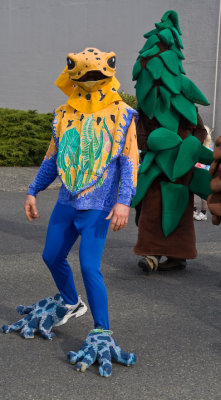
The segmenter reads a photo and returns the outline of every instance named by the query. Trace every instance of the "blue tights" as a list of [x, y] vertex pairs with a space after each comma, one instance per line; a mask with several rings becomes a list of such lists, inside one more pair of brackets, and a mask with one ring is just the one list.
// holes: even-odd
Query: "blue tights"
[[66, 304], [76, 304], [78, 301], [78, 296], [74, 282], [72, 270], [67, 261], [67, 256], [80, 234], [81, 238], [79, 256], [82, 275], [87, 295], [88, 301], [94, 321], [95, 327], [101, 326], [105, 329], [109, 329], [108, 310], [108, 302], [106, 289], [100, 268], [101, 260], [110, 221], [104, 220], [108, 214], [106, 211], [92, 210], [75, 210], [72, 206], [68, 206], [57, 203], [52, 213], [49, 223], [43, 255], [43, 259], [50, 271], [57, 287], [63, 297]]

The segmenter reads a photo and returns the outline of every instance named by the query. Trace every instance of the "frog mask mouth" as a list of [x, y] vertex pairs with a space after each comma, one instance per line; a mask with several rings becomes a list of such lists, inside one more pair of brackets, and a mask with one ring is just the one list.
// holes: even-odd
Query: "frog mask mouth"
[[95, 71], [89, 71], [84, 75], [81, 78], [77, 79], [69, 78], [75, 82], [88, 82], [92, 81], [95, 82], [109, 78], [101, 72], [99, 71], [93, 70]]
[[95, 48], [87, 48], [80, 53], [69, 53], [67, 57], [67, 70], [70, 80], [87, 90], [92, 90], [100, 84], [100, 85], [104, 85], [110, 82], [111, 78], [115, 75], [116, 69], [116, 56], [114, 52], [102, 52]]

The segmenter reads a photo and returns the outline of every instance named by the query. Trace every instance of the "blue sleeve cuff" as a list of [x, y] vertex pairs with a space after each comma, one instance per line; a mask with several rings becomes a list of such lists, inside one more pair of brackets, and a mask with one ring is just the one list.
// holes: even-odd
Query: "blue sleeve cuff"
[[30, 187], [26, 194], [28, 195], [32, 195], [32, 196], [36, 197], [37, 194], [35, 190], [31, 188]]
[[126, 196], [120, 195], [117, 200], [117, 203], [123, 204], [129, 207], [130, 207], [131, 201], [132, 200], [131, 197], [129, 199], [128, 196]]

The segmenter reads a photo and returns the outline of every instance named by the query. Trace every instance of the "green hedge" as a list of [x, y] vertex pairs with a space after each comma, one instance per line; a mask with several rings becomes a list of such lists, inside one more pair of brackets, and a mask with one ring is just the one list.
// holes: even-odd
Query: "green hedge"
[[137, 104], [137, 100], [135, 95], [131, 95], [126, 93], [123, 91], [122, 91], [119, 93], [125, 103], [126, 103], [131, 107], [134, 109], [136, 109]]
[[[0, 108], [0, 166], [37, 166], [41, 164], [48, 147], [51, 136], [51, 126], [53, 118], [53, 113], [41, 114], [34, 110], [25, 111]], [[136, 109], [136, 100], [135, 96], [129, 95], [121, 91], [121, 95], [124, 101], [132, 107]]]
[[53, 113], [43, 114], [39, 114], [35, 111], [24, 111], [0, 108], [0, 166], [29, 166], [40, 165], [48, 146], [51, 136], [51, 125], [53, 118]]

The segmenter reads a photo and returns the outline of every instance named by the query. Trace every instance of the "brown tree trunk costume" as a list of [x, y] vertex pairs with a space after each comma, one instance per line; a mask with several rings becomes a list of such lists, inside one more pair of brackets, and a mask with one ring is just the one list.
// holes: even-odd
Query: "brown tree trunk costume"
[[[162, 202], [160, 184], [162, 180], [169, 181], [165, 175], [160, 175], [153, 183], [142, 200], [138, 225], [138, 241], [133, 251], [138, 255], [153, 255], [166, 256], [176, 258], [194, 258], [197, 256], [196, 241], [193, 219], [193, 192], [189, 198], [189, 202], [177, 229], [167, 237], [164, 236], [162, 228]], [[152, 131], [160, 126], [156, 119], [150, 120], [141, 110], [139, 117], [137, 128], [138, 146], [140, 150], [148, 151], [147, 138]], [[202, 143], [205, 139], [207, 133], [204, 127], [201, 117], [197, 113], [197, 127], [184, 118], [181, 118], [178, 133], [183, 140], [188, 136], [190, 132]], [[192, 176], [192, 171], [190, 171], [176, 182], [187, 186]]]
[[195, 167], [195, 163], [211, 164], [213, 157], [202, 145], [206, 137], [207, 133], [195, 104], [209, 105], [206, 98], [192, 81], [186, 77], [182, 64], [184, 57], [182, 53], [183, 46], [180, 36], [182, 35], [179, 25], [178, 14], [174, 11], [169, 9], [163, 16], [160, 23], [155, 23], [155, 28], [144, 35], [147, 40], [139, 54], [133, 68], [133, 79], [136, 83], [137, 108], [139, 112], [139, 116], [137, 128], [138, 148], [144, 152], [142, 163], [138, 173], [137, 193], [132, 202], [132, 207], [136, 208], [136, 222], [138, 226], [138, 239], [134, 250], [137, 255], [146, 256], [137, 264], [143, 269], [151, 272], [157, 269], [161, 256], [166, 256], [169, 260], [160, 264], [160, 268], [180, 267], [185, 268], [187, 258], [193, 258], [197, 257], [196, 242], [193, 220], [193, 214], [194, 192], [206, 199], [211, 192], [209, 185], [210, 179], [208, 172]]

